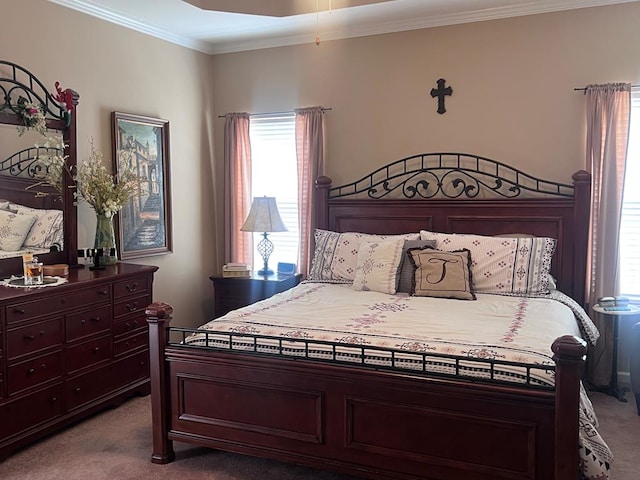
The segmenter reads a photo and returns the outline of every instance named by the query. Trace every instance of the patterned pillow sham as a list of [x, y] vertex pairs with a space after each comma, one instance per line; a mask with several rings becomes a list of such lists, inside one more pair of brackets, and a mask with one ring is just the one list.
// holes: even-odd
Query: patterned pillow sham
[[0, 250], [9, 251], [17, 251], [22, 248], [24, 241], [36, 218], [34, 215], [20, 215], [3, 210], [0, 210]]
[[557, 243], [556, 239], [544, 237], [498, 237], [464, 234], [448, 234], [425, 231], [421, 232], [421, 239], [436, 240], [437, 249], [456, 250], [466, 248], [470, 250], [472, 261], [471, 265], [474, 291], [478, 293], [517, 294], [521, 295], [532, 294], [549, 294], [549, 274], [551, 267], [551, 262]]
[[414, 279], [414, 270], [415, 268], [409, 259], [407, 254], [408, 248], [421, 248], [428, 247], [435, 248], [436, 244], [435, 240], [405, 240], [402, 252], [399, 268], [397, 293], [411, 293]]
[[364, 242], [360, 244], [357, 257], [357, 262], [355, 276], [352, 286], [353, 290], [362, 291], [374, 291], [393, 295], [396, 293], [398, 269], [403, 249], [404, 240], [400, 239], [380, 242]]
[[409, 259], [414, 266], [414, 283], [411, 295], [468, 300], [476, 300], [472, 285], [471, 256], [469, 249], [448, 252], [427, 247], [423, 248], [409, 248], [408, 253]]
[[62, 250], [63, 246], [63, 211], [55, 209], [38, 209], [17, 204], [13, 204], [12, 208], [16, 209], [18, 215], [34, 215], [36, 219], [27, 235], [24, 244], [24, 248], [43, 249], [49, 248], [56, 243]]
[[352, 283], [355, 277], [358, 253], [360, 244], [364, 242], [376, 242], [395, 239], [410, 240], [416, 240], [420, 238], [420, 233], [410, 233], [399, 235], [374, 235], [355, 232], [347, 232], [341, 233], [319, 229], [316, 229], [314, 233], [315, 246], [313, 258], [308, 280], [335, 283]]

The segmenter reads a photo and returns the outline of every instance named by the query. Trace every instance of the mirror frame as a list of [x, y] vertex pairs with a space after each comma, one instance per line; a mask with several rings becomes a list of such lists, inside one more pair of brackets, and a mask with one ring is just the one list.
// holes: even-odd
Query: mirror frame
[[[78, 266], [77, 237], [77, 207], [74, 191], [75, 184], [69, 172], [73, 172], [77, 164], [77, 106], [79, 102], [79, 94], [71, 89], [62, 90], [56, 81], [57, 94], [55, 98], [34, 75], [23, 67], [11, 62], [0, 60], [0, 123], [17, 126], [24, 125], [24, 118], [19, 112], [18, 98], [22, 97], [33, 103], [40, 105], [46, 117], [47, 129], [62, 132], [65, 149], [64, 153], [67, 157], [68, 173], [63, 175], [62, 190], [62, 205], [64, 225], [64, 245], [62, 251], [37, 255], [46, 264], [66, 263], [71, 268]], [[0, 172], [0, 198], [3, 198], [3, 190], [27, 197], [21, 194], [28, 186], [38, 182], [33, 178], [26, 178]], [[0, 275], [22, 273], [22, 257], [0, 259]]]

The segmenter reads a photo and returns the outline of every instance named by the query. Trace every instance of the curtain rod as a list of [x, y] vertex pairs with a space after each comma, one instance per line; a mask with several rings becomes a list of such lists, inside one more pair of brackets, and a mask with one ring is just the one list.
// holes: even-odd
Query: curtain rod
[[[276, 112], [252, 113], [248, 114], [254, 116], [267, 115], [280, 115], [294, 113], [294, 110], [290, 111]], [[330, 107], [322, 107], [321, 110], [323, 112], [327, 111], [331, 111], [333, 109]], [[218, 115], [218, 118], [223, 118], [227, 115]]]
[[[581, 91], [586, 92], [587, 88], [588, 87], [584, 87], [580, 88], [575, 88], [572, 90], [577, 91]], [[631, 88], [640, 88], [640, 85], [631, 85]]]

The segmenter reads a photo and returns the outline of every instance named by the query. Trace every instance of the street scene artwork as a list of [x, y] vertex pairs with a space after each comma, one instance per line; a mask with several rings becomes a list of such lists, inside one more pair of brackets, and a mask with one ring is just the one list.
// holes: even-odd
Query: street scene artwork
[[137, 187], [133, 196], [117, 216], [120, 258], [125, 259], [162, 254], [171, 252], [170, 182], [169, 178], [169, 121], [118, 112], [112, 112], [114, 147], [114, 168], [119, 175], [126, 170], [132, 170], [137, 178]]

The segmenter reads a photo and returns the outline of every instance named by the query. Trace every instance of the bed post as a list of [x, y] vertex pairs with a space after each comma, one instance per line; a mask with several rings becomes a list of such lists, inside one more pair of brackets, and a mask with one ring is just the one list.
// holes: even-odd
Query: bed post
[[579, 468], [579, 453], [578, 449], [580, 394], [580, 386], [581, 372], [587, 350], [585, 341], [581, 339], [567, 334], [555, 340], [551, 347], [554, 354], [553, 358], [556, 364], [555, 385], [556, 389], [555, 400], [555, 447], [554, 464], [555, 480], [576, 480]]
[[315, 182], [317, 195], [316, 202], [316, 227], [322, 229], [329, 229], [328, 208], [329, 190], [331, 186], [331, 179], [326, 176], [319, 176]]
[[574, 188], [574, 238], [575, 242], [574, 255], [573, 288], [572, 296], [581, 306], [585, 307], [586, 297], [586, 277], [589, 230], [590, 217], [591, 179], [591, 175], [587, 171], [579, 170], [572, 176]]
[[167, 330], [173, 309], [170, 305], [160, 302], [154, 302], [147, 307], [145, 311], [149, 328], [150, 369], [153, 439], [153, 450], [151, 459], [152, 463], [164, 464], [173, 461], [175, 457], [172, 441], [168, 440], [168, 434], [170, 414], [170, 392], [168, 366], [164, 359], [167, 342]]

